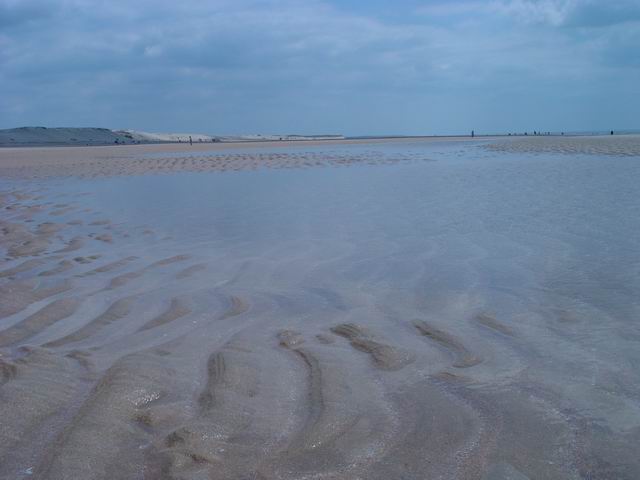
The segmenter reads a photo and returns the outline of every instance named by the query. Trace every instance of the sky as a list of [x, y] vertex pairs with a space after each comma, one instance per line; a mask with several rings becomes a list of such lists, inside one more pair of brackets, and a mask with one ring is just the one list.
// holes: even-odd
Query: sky
[[165, 132], [196, 132], [213, 134], [338, 133], [347, 135], [420, 134], [493, 133], [540, 130], [566, 131], [640, 128], [640, 0], [395, 0], [0, 0], [0, 128], [27, 126], [87, 126]]

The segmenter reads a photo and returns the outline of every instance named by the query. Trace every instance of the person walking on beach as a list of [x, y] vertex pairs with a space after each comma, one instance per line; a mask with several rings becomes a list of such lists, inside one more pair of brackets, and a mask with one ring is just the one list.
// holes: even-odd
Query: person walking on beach
[[473, 138], [475, 135], [475, 133], [473, 129], [471, 132], [471, 137]]
[[192, 147], [193, 142], [192, 141], [192, 136], [189, 136], [189, 142]]

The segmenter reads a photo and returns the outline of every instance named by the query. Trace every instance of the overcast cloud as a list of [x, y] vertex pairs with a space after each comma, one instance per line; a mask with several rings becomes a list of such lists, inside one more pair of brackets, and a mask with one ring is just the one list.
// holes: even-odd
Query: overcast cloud
[[602, 1], [591, 0], [383, 1], [216, 0], [212, 1], [90, 0], [0, 0], [0, 129], [26, 125], [65, 126], [97, 126], [155, 131], [195, 131], [214, 134], [251, 133], [439, 134], [478, 131], [621, 129], [640, 126], [640, 0]]

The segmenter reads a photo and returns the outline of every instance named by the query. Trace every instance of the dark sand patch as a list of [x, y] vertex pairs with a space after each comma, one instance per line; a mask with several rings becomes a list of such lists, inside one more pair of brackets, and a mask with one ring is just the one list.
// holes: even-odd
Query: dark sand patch
[[176, 279], [182, 279], [190, 277], [194, 275], [199, 272], [206, 270], [206, 265], [204, 264], [196, 264], [189, 267], [188, 267], [181, 271], [176, 274]]
[[186, 301], [180, 298], [173, 298], [168, 308], [163, 313], [152, 319], [139, 328], [138, 331], [139, 332], [162, 326], [173, 321], [181, 318], [191, 313], [192, 309]]
[[71, 343], [82, 341], [94, 335], [107, 326], [127, 316], [130, 312], [136, 297], [127, 297], [114, 301], [106, 311], [76, 331], [59, 339], [46, 343], [44, 346], [49, 348], [58, 347]]
[[46, 263], [47, 259], [31, 259], [25, 261], [14, 267], [1, 271], [0, 272], [0, 278], [9, 277], [14, 276], [14, 275], [32, 270]]
[[53, 324], [74, 314], [82, 300], [77, 298], [61, 298], [52, 302], [28, 317], [7, 329], [0, 331], [0, 346], [6, 346], [15, 344], [23, 341], [37, 334]]
[[78, 236], [77, 236], [73, 238], [67, 243], [67, 246], [63, 248], [56, 251], [56, 253], [66, 253], [78, 250], [84, 246], [85, 242], [85, 241], [82, 237]]
[[459, 339], [452, 335], [425, 322], [426, 321], [416, 320], [414, 326], [420, 335], [424, 336], [443, 347], [452, 353], [455, 357], [454, 367], [461, 368], [467, 368], [481, 363], [482, 359], [469, 351]]
[[221, 320], [225, 320], [242, 314], [248, 311], [250, 307], [250, 304], [241, 298], [233, 295], [228, 298], [229, 304], [227, 310], [217, 319]]
[[67, 271], [71, 269], [75, 266], [74, 262], [69, 260], [61, 260], [57, 266], [49, 270], [44, 271], [38, 274], [41, 276], [51, 276], [58, 275]]
[[66, 280], [49, 287], [35, 287], [34, 282], [13, 281], [0, 286], [0, 296], [3, 300], [0, 304], [0, 318], [4, 318], [21, 311], [33, 303], [69, 290], [72, 286], [71, 282]]
[[345, 323], [332, 327], [331, 330], [334, 334], [341, 336], [349, 340], [351, 346], [357, 350], [369, 354], [377, 367], [386, 370], [397, 370], [402, 368], [413, 361], [413, 356], [396, 348], [376, 340], [362, 327], [358, 325], [349, 323]]
[[474, 321], [486, 327], [499, 333], [504, 335], [511, 336], [514, 334], [512, 329], [497, 320], [493, 315], [485, 313], [479, 313], [474, 317]]

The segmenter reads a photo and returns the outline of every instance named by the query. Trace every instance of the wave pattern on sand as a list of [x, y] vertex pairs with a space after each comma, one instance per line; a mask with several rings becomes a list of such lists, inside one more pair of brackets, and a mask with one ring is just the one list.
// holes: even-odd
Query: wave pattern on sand
[[[394, 228], [379, 228], [374, 202], [355, 197], [356, 206], [326, 198], [326, 191], [305, 191], [305, 202], [317, 194], [332, 205], [323, 215], [338, 215], [341, 208], [358, 210], [340, 233], [312, 235], [315, 240], [279, 237], [279, 230], [314, 231], [304, 204], [295, 223], [275, 207], [259, 205], [251, 218], [234, 205], [217, 217], [213, 232], [227, 240], [222, 249], [205, 234], [190, 246], [163, 237], [159, 226], [123, 225], [88, 207], [80, 194], [44, 188], [39, 180], [29, 189], [0, 191], [0, 240], [4, 261], [0, 278], [0, 479], [87, 479], [381, 479], [636, 479], [639, 472], [638, 376], [632, 360], [638, 336], [627, 320], [608, 313], [606, 301], [632, 289], [632, 275], [612, 274], [621, 283], [602, 297], [599, 279], [610, 274], [604, 266], [585, 273], [584, 265], [570, 264], [571, 281], [539, 281], [528, 266], [533, 254], [521, 244], [504, 243], [498, 259], [487, 245], [506, 234], [482, 230], [485, 242], [468, 240], [475, 218], [438, 218], [428, 210], [426, 223], [441, 221], [434, 236], [419, 230], [408, 202], [394, 206]], [[275, 151], [147, 158], [71, 159], [58, 165], [0, 167], [1, 174], [42, 177], [75, 174], [93, 176], [361, 164], [417, 161], [420, 156], [361, 153], [279, 153]], [[360, 223], [385, 231], [378, 236], [347, 240]], [[596, 334], [624, 339], [625, 350], [598, 352], [606, 346]], [[265, 250], [254, 252], [253, 235], [265, 235]], [[551, 246], [571, 261], [568, 245], [559, 240]], [[377, 194], [388, 186], [386, 178], [366, 185]], [[573, 139], [566, 153], [594, 147]], [[421, 240], [403, 252], [405, 234]], [[537, 147], [515, 141], [509, 148], [526, 151]], [[555, 265], [548, 261], [539, 277], [550, 276]], [[523, 281], [526, 294], [518, 296], [513, 285]], [[461, 172], [454, 169], [446, 180], [455, 184]], [[442, 241], [440, 232], [459, 228]], [[444, 203], [456, 205], [455, 194]], [[626, 143], [620, 151], [636, 151]]]
[[620, 136], [528, 136], [494, 142], [484, 146], [491, 151], [513, 153], [530, 153], [539, 154], [543, 153], [571, 155], [579, 154], [617, 156], [640, 156], [640, 135], [624, 135]]
[[[366, 154], [328, 153], [320, 153], [312, 151], [297, 153], [264, 152], [246, 153], [202, 153], [186, 156], [168, 156], [159, 157], [138, 155], [134, 156], [95, 156], [93, 151], [89, 150], [84, 157], [72, 160], [68, 157], [58, 157], [53, 161], [46, 159], [32, 163], [28, 157], [19, 163], [10, 159], [0, 162], [0, 173], [3, 177], [14, 178], [28, 178], [33, 179], [55, 177], [84, 177], [88, 178], [150, 174], [164, 174], [182, 172], [227, 172], [266, 169], [310, 168], [319, 167], [341, 167], [362, 164], [366, 165], [389, 164], [404, 162], [425, 161], [424, 156], [418, 157], [402, 154], [386, 155], [379, 152], [370, 152]], [[71, 210], [56, 210], [56, 215], [65, 213]]]

